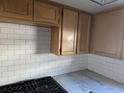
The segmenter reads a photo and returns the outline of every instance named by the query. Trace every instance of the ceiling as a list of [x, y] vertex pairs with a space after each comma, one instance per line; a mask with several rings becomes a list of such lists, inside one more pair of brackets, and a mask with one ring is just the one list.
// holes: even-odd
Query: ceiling
[[114, 7], [116, 7], [124, 5], [124, 0], [119, 0], [113, 3], [103, 6], [101, 6], [92, 2], [89, 0], [52, 0], [50, 1], [55, 1], [55, 2], [63, 4], [68, 5], [72, 7], [73, 7], [86, 11], [90, 13], [97, 13], [105, 10], [110, 9]]

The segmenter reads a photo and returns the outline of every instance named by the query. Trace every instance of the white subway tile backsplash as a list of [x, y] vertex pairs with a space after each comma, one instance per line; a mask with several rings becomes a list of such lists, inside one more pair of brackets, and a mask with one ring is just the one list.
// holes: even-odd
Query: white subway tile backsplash
[[0, 39], [6, 39], [7, 38], [7, 34], [0, 34]]
[[8, 24], [4, 23], [0, 23], [0, 28], [5, 28], [3, 27], [7, 28]]
[[70, 56], [58, 56], [51, 54], [50, 53], [50, 46], [51, 30], [50, 28], [38, 27], [25, 25], [6, 23], [0, 23], [0, 86], [2, 85], [11, 83], [27, 79], [36, 78], [45, 76], [56, 75], [65, 73], [78, 70], [86, 69], [87, 67], [87, 55], [83, 54], [84, 55]]
[[112, 58], [100, 56], [92, 54], [89, 54], [88, 57], [88, 69], [89, 69], [105, 76], [112, 79], [122, 83], [124, 83], [124, 76], [123, 78], [124, 74], [124, 61], [122, 60]]
[[0, 45], [14, 45], [14, 40], [4, 39], [0, 39]]

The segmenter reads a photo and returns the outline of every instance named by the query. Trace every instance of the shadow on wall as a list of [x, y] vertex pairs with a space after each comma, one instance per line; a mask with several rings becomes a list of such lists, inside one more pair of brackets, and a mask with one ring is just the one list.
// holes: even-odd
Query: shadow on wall
[[34, 38], [35, 38], [34, 42], [35, 46], [34, 44], [35, 50], [35, 54], [46, 54], [50, 53], [50, 47], [51, 33], [51, 29], [50, 28], [38, 27], [36, 29]]

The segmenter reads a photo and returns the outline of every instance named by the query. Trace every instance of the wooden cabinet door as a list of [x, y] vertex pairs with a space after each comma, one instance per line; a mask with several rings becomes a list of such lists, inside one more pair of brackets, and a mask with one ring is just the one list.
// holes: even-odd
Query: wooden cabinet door
[[33, 6], [32, 8], [33, 2], [32, 0], [1, 0], [0, 4], [1, 2], [0, 7], [0, 16], [5, 17], [18, 19], [31, 20], [32, 18], [32, 10]]
[[78, 13], [75, 11], [70, 10], [66, 9], [64, 9], [63, 12], [63, 17], [62, 32], [62, 48], [61, 53], [62, 55], [71, 54], [75, 54], [76, 52], [76, 40], [77, 36], [76, 38], [77, 34], [77, 29], [78, 17]]
[[116, 10], [116, 11], [100, 14], [96, 16], [95, 15], [95, 20], [93, 34], [93, 47], [92, 45], [93, 49], [93, 53], [94, 53], [106, 56], [120, 58], [121, 50], [122, 46], [123, 34], [123, 14], [122, 10]]
[[89, 51], [89, 40], [90, 30], [90, 26], [91, 16], [87, 14], [83, 13], [80, 13], [79, 16], [78, 32], [78, 40], [77, 49], [77, 53], [88, 53]]
[[60, 15], [59, 14], [59, 8], [55, 6], [45, 3], [43, 3], [43, 2], [39, 0], [35, 0], [34, 9], [34, 21], [39, 22], [47, 23], [52, 24], [58, 24], [59, 22]]

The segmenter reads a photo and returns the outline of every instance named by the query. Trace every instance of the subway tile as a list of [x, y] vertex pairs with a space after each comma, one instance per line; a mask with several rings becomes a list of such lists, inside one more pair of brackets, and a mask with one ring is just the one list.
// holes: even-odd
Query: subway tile
[[14, 44], [14, 40], [2, 39], [0, 39], [0, 45], [10, 45]]
[[14, 34], [14, 30], [9, 28], [1, 28], [1, 33], [6, 34]]
[[120, 60], [112, 58], [100, 56], [92, 54], [91, 53], [88, 57], [88, 69], [89, 69], [103, 75], [107, 77], [115, 80], [122, 83], [124, 79], [123, 75], [124, 69], [124, 61], [122, 60]]
[[1, 34], [0, 32], [0, 39], [7, 39], [7, 34]]
[[0, 28], [7, 28], [8, 24], [4, 23], [0, 23]]

